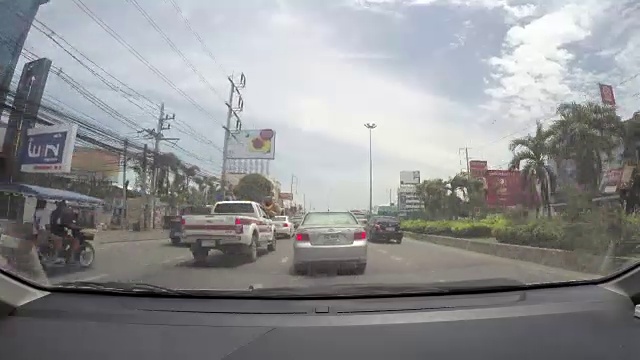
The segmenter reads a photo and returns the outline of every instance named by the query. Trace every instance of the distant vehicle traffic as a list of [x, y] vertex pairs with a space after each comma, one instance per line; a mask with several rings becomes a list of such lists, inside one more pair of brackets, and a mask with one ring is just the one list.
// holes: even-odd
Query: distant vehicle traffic
[[276, 251], [276, 241], [274, 225], [259, 204], [251, 201], [225, 201], [216, 203], [210, 215], [188, 215], [182, 216], [183, 242], [190, 245], [192, 254], [196, 263], [202, 263], [206, 261], [210, 250], [215, 249], [229, 255], [239, 255], [244, 256], [251, 262], [256, 262], [258, 255], [258, 248], [266, 247], [270, 251]]
[[366, 228], [369, 241], [373, 242], [382, 241], [390, 242], [394, 241], [399, 244], [402, 242], [403, 237], [403, 233], [400, 229], [400, 224], [397, 218], [389, 216], [372, 216]]
[[274, 228], [275, 226], [276, 237], [281, 238], [290, 238], [293, 236], [294, 228], [294, 224], [290, 220], [288, 216], [277, 216], [273, 218]]
[[312, 266], [324, 265], [344, 267], [345, 266], [353, 268], [357, 274], [362, 274], [366, 271], [367, 259], [367, 235], [365, 229], [351, 212], [311, 212], [306, 214], [302, 222], [296, 231], [294, 244], [293, 267], [294, 271], [299, 274], [305, 274]]

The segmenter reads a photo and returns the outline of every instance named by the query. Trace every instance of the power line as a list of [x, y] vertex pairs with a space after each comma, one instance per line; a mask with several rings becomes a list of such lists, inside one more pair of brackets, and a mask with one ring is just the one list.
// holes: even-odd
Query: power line
[[134, 6], [154, 29], [158, 33], [159, 33], [164, 40], [169, 46], [182, 60], [199, 79], [202, 83], [210, 89], [220, 100], [224, 102], [224, 99], [215, 88], [202, 74], [175, 44], [170, 38], [155, 21], [142, 7], [136, 0], [125, 0]]
[[154, 66], [145, 58], [132, 46], [128, 43], [116, 32], [98, 16], [81, 0], [72, 0], [76, 5], [82, 11], [119, 43], [162, 80], [195, 107], [210, 118], [214, 119], [216, 117], [203, 107], [170, 80], [170, 79]]
[[176, 0], [164, 0], [171, 4], [186, 26], [198, 41], [201, 45], [204, 51], [213, 61], [217, 65], [224, 75], [229, 74], [216, 59], [212, 52], [208, 47], [202, 38], [198, 33], [191, 25], [188, 19], [184, 15], [183, 11], [175, 1]]

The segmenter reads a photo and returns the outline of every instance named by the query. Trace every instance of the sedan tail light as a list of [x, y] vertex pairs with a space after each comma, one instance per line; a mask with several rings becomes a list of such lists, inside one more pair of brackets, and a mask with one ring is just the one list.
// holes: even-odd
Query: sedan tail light
[[284, 223], [282, 226], [286, 228], [287, 227], [289, 227], [289, 224], [288, 223]]
[[309, 241], [309, 234], [305, 233], [297, 233], [296, 236], [296, 241]]
[[354, 240], [362, 240], [367, 238], [367, 236], [366, 232], [362, 231], [364, 232], [358, 232], [354, 233]]
[[185, 221], [184, 216], [183, 218], [181, 215], [180, 220], [181, 225], [185, 225], [186, 223], [186, 219]]

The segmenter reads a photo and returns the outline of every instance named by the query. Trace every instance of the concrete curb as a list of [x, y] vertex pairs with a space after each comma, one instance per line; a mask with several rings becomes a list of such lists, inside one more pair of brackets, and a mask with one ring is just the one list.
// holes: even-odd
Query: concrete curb
[[617, 257], [610, 260], [609, 270], [601, 271], [602, 264], [605, 259], [604, 256], [598, 256], [591, 254], [574, 251], [569, 251], [499, 243], [492, 243], [470, 239], [457, 238], [453, 237], [406, 232], [404, 233], [417, 240], [425, 241], [436, 244], [494, 256], [533, 263], [550, 267], [590, 274], [599, 275], [603, 275], [624, 267], [637, 259], [625, 258]]

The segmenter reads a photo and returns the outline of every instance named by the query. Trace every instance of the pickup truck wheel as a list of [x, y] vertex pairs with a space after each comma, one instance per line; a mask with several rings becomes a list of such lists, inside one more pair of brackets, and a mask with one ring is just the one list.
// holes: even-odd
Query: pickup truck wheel
[[256, 262], [258, 257], [257, 250], [258, 237], [257, 234], [253, 234], [251, 244], [247, 247], [246, 251], [246, 255], [249, 261], [252, 262]]
[[271, 252], [276, 251], [277, 243], [276, 239], [276, 235], [277, 234], [273, 233], [272, 241], [268, 244], [267, 249], [267, 250]]

